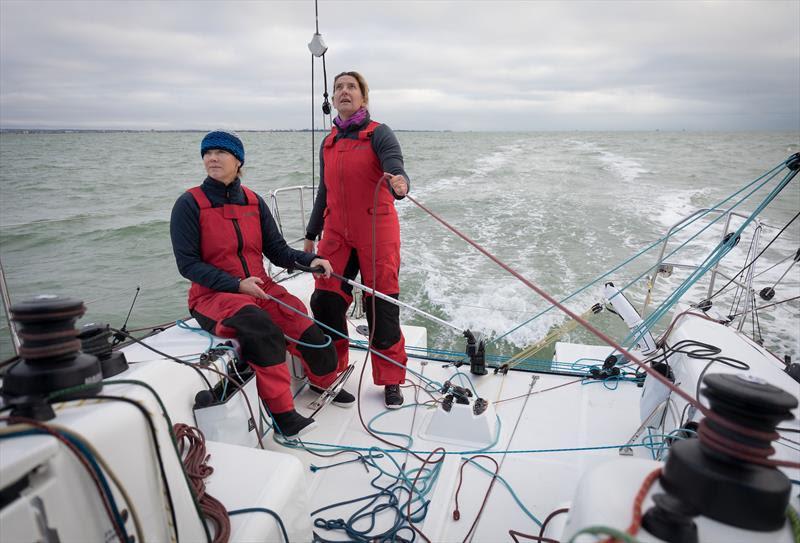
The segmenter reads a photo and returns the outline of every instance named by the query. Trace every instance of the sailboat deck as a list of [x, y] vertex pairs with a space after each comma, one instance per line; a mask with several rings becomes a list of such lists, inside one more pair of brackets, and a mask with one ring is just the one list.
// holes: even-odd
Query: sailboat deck
[[[444, 442], [424, 433], [436, 407], [422, 404], [431, 397], [411, 384], [420, 382], [419, 374], [434, 382], [467, 385], [468, 368], [409, 359], [404, 408], [388, 412], [383, 404], [383, 389], [372, 384], [371, 368], [363, 350], [351, 350], [351, 363], [357, 365], [345, 388], [359, 394], [361, 416], [374, 430], [409, 435], [413, 440], [409, 447], [423, 458], [440, 445], [448, 452], [428, 499], [428, 514], [418, 527], [434, 541], [449, 541], [463, 538], [480, 506], [491, 476], [473, 466], [465, 466], [459, 502], [462, 521], [453, 521], [454, 500], [462, 459], [478, 454], [490, 454], [501, 466], [500, 474], [520, 500], [539, 521], [571, 499], [582, 472], [596, 464], [619, 456], [618, 447], [627, 441], [639, 425], [638, 400], [642, 390], [632, 383], [623, 382], [613, 391], [597, 381], [584, 384], [576, 377], [511, 371], [506, 375], [469, 376], [479, 397], [489, 401], [497, 416], [496, 443], [488, 447]], [[370, 483], [380, 472], [360, 461], [325, 467], [356, 458], [355, 452], [323, 457], [295, 448], [285, 447], [269, 430], [264, 439], [265, 448], [294, 456], [302, 463], [310, 511], [376, 493]], [[408, 462], [406, 470], [422, 466], [422, 462], [395, 446], [380, 442], [364, 430], [357, 407], [344, 409], [330, 403], [314, 416], [318, 426], [301, 438], [305, 445], [327, 456], [344, 446], [368, 456], [373, 446], [390, 452], [398, 465]], [[164, 391], [173, 422], [183, 421], [193, 424], [191, 400], [194, 394], [175, 394], [175, 383], [152, 378], [162, 374], [164, 361], [153, 361], [154, 353], [136, 344], [125, 349], [129, 361], [133, 362], [130, 379], [145, 379]], [[474, 536], [478, 542], [497, 535], [499, 529], [539, 530], [503, 484], [496, 484]], [[209, 338], [176, 326], [150, 339], [152, 346], [178, 356], [201, 352], [208, 346]], [[603, 358], [611, 348], [559, 344], [559, 361], [570, 362], [587, 357]], [[346, 519], [365, 505], [363, 501], [319, 513], [311, 518]], [[318, 396], [297, 380], [296, 409], [310, 415], [308, 404]], [[409, 345], [424, 346], [425, 330], [417, 327], [402, 327]], [[399, 468], [386, 457], [373, 459], [386, 473], [396, 477]], [[173, 364], [186, 380], [201, 381], [191, 369]], [[395, 519], [389, 510], [377, 518], [378, 526], [391, 526]], [[409, 444], [402, 436], [382, 436], [394, 444]], [[325, 533], [315, 528], [325, 539], [342, 539], [342, 533]], [[394, 481], [386, 474], [375, 483], [385, 487]], [[489, 471], [494, 466], [485, 459], [479, 462]], [[210, 493], [216, 484], [214, 473], [209, 479]], [[233, 517], [234, 532], [242, 518]], [[400, 492], [402, 505], [408, 493]], [[383, 452], [372, 449], [373, 456]], [[650, 455], [645, 449], [636, 453]], [[215, 460], [212, 447], [211, 466]]]

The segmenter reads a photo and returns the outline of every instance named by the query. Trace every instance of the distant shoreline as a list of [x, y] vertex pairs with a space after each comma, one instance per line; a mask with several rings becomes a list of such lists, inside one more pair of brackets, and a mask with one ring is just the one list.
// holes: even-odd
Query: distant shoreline
[[[0, 133], [15, 133], [19, 134], [42, 133], [150, 133], [207, 133], [208, 129], [71, 129], [67, 128], [57, 129], [25, 128], [1, 128]], [[245, 129], [236, 131], [242, 133], [309, 133], [313, 130], [307, 129]], [[452, 130], [437, 130], [395, 129], [394, 132], [433, 132], [440, 133], [455, 132]], [[326, 133], [330, 130], [318, 129], [313, 132]]]
[[[796, 134], [800, 131], [791, 129], [746, 129], [730, 130], [708, 129], [702, 130], [690, 129], [656, 129], [627, 129], [623, 130], [583, 129], [541, 130], [461, 130], [443, 129], [439, 130], [425, 129], [393, 129], [394, 132], [439, 133], [556, 133], [596, 133], [601, 132], [624, 133], [762, 133], [777, 133]], [[0, 134], [59, 134], [82, 133], [129, 133], [133, 134], [150, 133], [207, 133], [207, 129], [82, 129], [60, 128], [54, 129], [32, 128], [0, 128]], [[244, 129], [236, 131], [242, 133], [312, 133], [311, 129]], [[318, 129], [314, 133], [328, 134], [329, 130]]]

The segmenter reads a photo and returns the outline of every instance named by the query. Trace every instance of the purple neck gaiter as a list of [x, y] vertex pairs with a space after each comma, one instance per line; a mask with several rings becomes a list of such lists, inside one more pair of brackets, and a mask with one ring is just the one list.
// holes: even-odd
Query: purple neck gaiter
[[343, 121], [338, 115], [334, 120], [334, 124], [338, 127], [339, 130], [343, 131], [352, 126], [356, 126], [361, 124], [365, 120], [367, 116], [367, 110], [363, 107], [362, 107], [346, 120]]

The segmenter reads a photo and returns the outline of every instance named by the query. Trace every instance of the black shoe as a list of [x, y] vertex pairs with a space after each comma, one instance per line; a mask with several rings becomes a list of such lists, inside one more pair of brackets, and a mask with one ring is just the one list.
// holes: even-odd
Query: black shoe
[[316, 424], [313, 418], [303, 416], [294, 410], [283, 413], [273, 414], [273, 418], [276, 426], [276, 430], [285, 437], [297, 437], [309, 431], [314, 428]]
[[[356, 398], [350, 393], [343, 389], [341, 389], [337, 394], [331, 401], [335, 404], [340, 407], [347, 408], [351, 407], [355, 404]], [[312, 391], [316, 393], [321, 394], [326, 390], [314, 385], [309, 385], [309, 387]]]
[[392, 385], [385, 385], [385, 406], [390, 409], [396, 409], [400, 408], [403, 404], [404, 399], [402, 393], [398, 384]]

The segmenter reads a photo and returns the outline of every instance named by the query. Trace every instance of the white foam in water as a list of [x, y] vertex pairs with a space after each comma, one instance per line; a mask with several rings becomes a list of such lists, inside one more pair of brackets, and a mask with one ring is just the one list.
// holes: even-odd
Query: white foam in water
[[575, 140], [567, 140], [580, 150], [593, 153], [606, 169], [610, 171], [627, 183], [633, 182], [643, 174], [651, 173], [651, 171], [643, 166], [638, 160], [620, 155], [607, 150], [594, 143]]
[[[797, 150], [798, 133], [724, 133], [716, 134], [643, 132], [497, 133], [426, 133], [398, 132], [415, 198], [559, 300], [659, 238], [674, 222], [696, 209], [713, 205]], [[143, 326], [164, 322], [186, 313], [186, 282], [179, 278], [172, 256], [167, 223], [175, 197], [205, 176], [196, 153], [197, 133], [82, 133], [52, 137], [6, 134], [2, 143], [10, 156], [24, 152], [31, 160], [4, 162], [0, 182], [24, 184], [0, 198], [1, 223], [27, 223], [37, 193], [59, 191], [78, 217], [62, 223], [45, 222], [0, 230], [6, 276], [13, 297], [58, 291], [93, 301], [86, 316], [96, 321], [122, 322], [132, 297], [131, 285], [144, 285], [129, 325]], [[463, 327], [472, 327], [491, 335], [500, 336], [548, 306], [546, 302], [407, 200], [397, 202], [402, 234], [401, 299]], [[266, 198], [272, 189], [306, 182], [311, 172], [307, 134], [248, 132], [248, 184]], [[800, 355], [797, 300], [760, 312], [767, 346], [779, 354]], [[565, 317], [555, 309], [508, 337], [504, 355], [538, 340]], [[795, 214], [800, 188], [796, 182], [788, 186], [761, 219], [780, 228]], [[762, 256], [757, 273], [793, 253], [800, 242], [800, 225], [796, 223]], [[137, 161], [123, 150], [133, 148], [172, 157], [158, 163], [144, 183], [129, 183]], [[463, 344], [459, 334], [403, 310], [404, 321], [429, 327], [432, 348]], [[698, 263], [718, 244], [722, 229], [716, 227], [677, 259]], [[657, 248], [609, 277], [617, 284], [627, 284], [656, 261]], [[796, 266], [776, 289], [775, 302], [800, 294], [800, 266]], [[86, 191], [100, 193], [112, 186], [118, 193], [117, 203], [99, 217]], [[661, 303], [688, 273], [676, 270], [671, 278], [659, 278], [653, 304]], [[580, 314], [599, 298], [594, 286], [567, 303]], [[756, 291], [773, 284], [788, 266], [788, 262], [753, 280]], [[721, 264], [727, 272], [735, 272], [734, 261], [746, 254], [750, 233]], [[96, 157], [99, 149], [113, 159], [88, 172], [74, 167]], [[644, 280], [629, 289], [638, 308], [643, 300]], [[9, 339], [0, 332], [0, 360], [10, 355]], [[41, 210], [46, 218], [59, 218], [63, 212], [48, 204]], [[691, 291], [693, 300], [706, 295], [707, 279]], [[760, 249], [777, 231], [764, 229]], [[715, 304], [727, 311], [732, 292]], [[741, 207], [750, 212], [761, 198], [754, 198]], [[598, 342], [579, 332], [576, 341]], [[105, 265], [86, 268], [86, 261], [102, 261]], [[30, 269], [37, 269], [36, 280], [31, 282]], [[294, 229], [287, 213], [281, 219]], [[6, 328], [0, 314], [0, 331]]]
[[643, 168], [641, 164], [635, 160], [628, 158], [606, 151], [600, 151], [599, 159], [608, 166], [609, 169], [617, 174], [625, 182], [632, 182], [638, 178], [641, 174], [650, 173], [647, 169]]
[[472, 174], [467, 177], [458, 176], [436, 177], [432, 179], [426, 176], [416, 180], [413, 188], [415, 197], [422, 199], [445, 191], [463, 189], [466, 185], [473, 184], [479, 178], [483, 178], [508, 163], [513, 156], [520, 154], [523, 149], [519, 144], [499, 146], [499, 150], [474, 159], [474, 166], [467, 170]]
[[[707, 188], [696, 188], [698, 189], [680, 190], [673, 190], [659, 194], [654, 203], [654, 208], [659, 209], [659, 213], [653, 214], [648, 214], [661, 224], [666, 229], [668, 229], [684, 218], [701, 208], [694, 202], [704, 202], [709, 200], [711, 191]], [[647, 210], [642, 210], [642, 213], [647, 213]]]
[[[501, 281], [495, 280], [474, 284], [462, 291], [452, 290], [452, 281], [432, 279], [425, 284], [425, 290], [429, 298], [446, 311], [447, 315], [446, 319], [459, 328], [482, 332], [489, 337], [497, 337], [516, 327], [546, 306], [537, 295], [520, 284], [510, 281]], [[539, 318], [504, 339], [521, 348], [542, 338], [553, 324], [561, 322], [563, 318], [556, 312], [552, 312]]]
[[518, 144], [500, 146], [499, 150], [488, 155], [476, 159], [475, 166], [472, 170], [473, 174], [480, 177], [484, 177], [504, 166], [516, 155], [522, 152], [522, 147]]
[[419, 199], [444, 191], [451, 190], [460, 186], [464, 183], [465, 179], [458, 176], [434, 179], [431, 183], [428, 179], [423, 178], [422, 182], [415, 182], [412, 188], [414, 196]]

